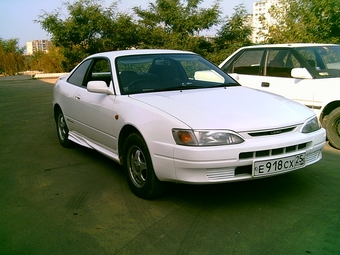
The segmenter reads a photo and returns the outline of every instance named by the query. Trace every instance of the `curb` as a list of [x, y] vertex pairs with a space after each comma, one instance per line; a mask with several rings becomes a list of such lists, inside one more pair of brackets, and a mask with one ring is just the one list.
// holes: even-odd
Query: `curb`
[[34, 77], [32, 78], [38, 79], [42, 79], [55, 78], [59, 78], [61, 76], [69, 74], [70, 73], [50, 73], [46, 74], [38, 74], [34, 75]]

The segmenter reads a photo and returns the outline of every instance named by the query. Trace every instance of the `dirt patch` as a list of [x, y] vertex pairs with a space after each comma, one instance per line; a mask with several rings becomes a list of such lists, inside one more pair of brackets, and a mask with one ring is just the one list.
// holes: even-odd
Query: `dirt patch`
[[48, 78], [44, 79], [38, 79], [40, 80], [47, 83], [55, 84], [55, 82], [59, 79], [57, 78]]

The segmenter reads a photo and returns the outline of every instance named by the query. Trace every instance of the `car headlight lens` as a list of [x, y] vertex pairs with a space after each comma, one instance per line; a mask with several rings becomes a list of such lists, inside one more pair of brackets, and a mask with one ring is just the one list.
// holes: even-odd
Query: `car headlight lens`
[[173, 136], [177, 144], [181, 145], [194, 146], [214, 146], [223, 145], [240, 144], [245, 140], [239, 135], [234, 132], [226, 130], [191, 130], [173, 129]]
[[320, 129], [321, 127], [320, 123], [317, 118], [316, 116], [306, 121], [303, 126], [301, 130], [302, 133], [310, 133]]

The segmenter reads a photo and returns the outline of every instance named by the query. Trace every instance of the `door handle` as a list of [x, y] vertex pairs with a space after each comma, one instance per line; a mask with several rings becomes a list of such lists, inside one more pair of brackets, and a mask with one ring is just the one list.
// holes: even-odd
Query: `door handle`
[[75, 96], [75, 99], [80, 100], [80, 96]]
[[261, 85], [261, 87], [269, 87], [270, 85], [270, 83], [268, 82], [262, 82]]

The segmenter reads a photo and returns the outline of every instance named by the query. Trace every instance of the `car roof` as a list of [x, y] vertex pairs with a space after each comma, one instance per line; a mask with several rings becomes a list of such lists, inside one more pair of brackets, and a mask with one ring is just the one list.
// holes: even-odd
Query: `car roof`
[[242, 47], [242, 49], [251, 48], [276, 48], [280, 47], [289, 48], [310, 47], [321, 46], [321, 47], [330, 46], [340, 46], [337, 44], [331, 44], [313, 43], [290, 43], [286, 44], [268, 44], [258, 45], [248, 46]]
[[98, 57], [106, 57], [114, 59], [114, 58], [122, 56], [145, 55], [150, 54], [176, 54], [174, 53], [181, 54], [194, 54], [196, 53], [185, 51], [176, 50], [160, 49], [144, 49], [136, 50], [138, 49], [134, 49], [132, 50], [122, 50], [105, 52], [97, 53], [90, 56], [87, 58]]

